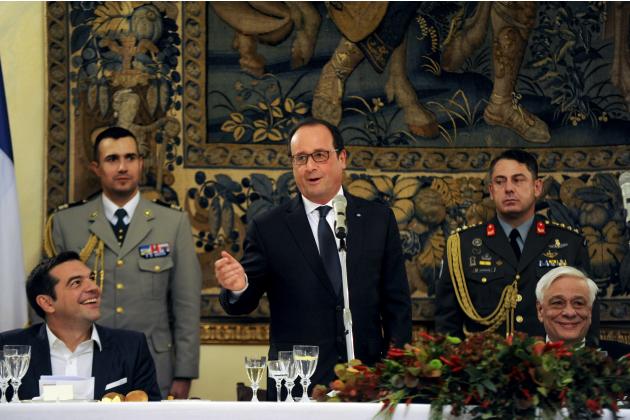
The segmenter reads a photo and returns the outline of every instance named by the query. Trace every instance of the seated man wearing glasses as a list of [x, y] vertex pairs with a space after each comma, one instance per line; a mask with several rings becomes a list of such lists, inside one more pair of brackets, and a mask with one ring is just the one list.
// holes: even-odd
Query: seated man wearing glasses
[[[145, 391], [150, 400], [161, 400], [157, 382], [155, 368], [144, 334], [137, 332], [103, 327], [94, 323], [100, 316], [101, 291], [94, 281], [94, 275], [75, 252], [67, 251], [43, 261], [33, 269], [27, 281], [26, 288], [29, 303], [38, 315], [45, 319], [45, 323], [34, 325], [29, 328], [0, 333], [0, 345], [18, 344], [31, 346], [31, 361], [18, 392], [20, 400], [31, 399], [39, 395], [39, 380], [42, 375], [94, 377], [93, 397], [100, 400], [107, 392], [116, 392], [123, 395], [136, 390]], [[12, 391], [7, 392], [8, 397], [12, 397]]]
[[[539, 321], [543, 323], [547, 336], [547, 340], [552, 342], [561, 341], [569, 345], [582, 346], [586, 345], [586, 336], [591, 324], [593, 306], [598, 290], [597, 284], [581, 271], [569, 265], [552, 269], [540, 278], [536, 286], [536, 308]], [[616, 359], [630, 353], [630, 345], [612, 341], [600, 340], [599, 345], [601, 350], [606, 351], [609, 356]]]
[[[411, 340], [411, 311], [410, 296], [397, 224], [392, 211], [384, 205], [354, 197], [342, 188], [343, 173], [347, 163], [347, 153], [338, 129], [324, 121], [308, 119], [299, 123], [293, 130], [289, 146], [294, 178], [300, 193], [294, 198], [248, 221], [248, 231], [243, 245], [244, 253], [240, 263], [225, 251], [215, 265], [215, 275], [222, 287], [220, 302], [228, 314], [246, 314], [256, 309], [263, 294], [267, 293], [270, 315], [270, 359], [277, 359], [277, 353], [299, 344], [319, 346], [319, 359], [311, 384], [328, 384], [334, 377], [334, 365], [346, 360], [346, 344], [344, 331], [341, 263], [338, 250], [339, 240], [333, 236], [335, 212], [331, 204], [338, 194], [347, 198], [347, 273], [350, 308], [352, 313], [355, 357], [371, 365], [383, 356], [391, 342], [399, 346]], [[271, 387], [268, 397], [275, 398], [275, 390]]]

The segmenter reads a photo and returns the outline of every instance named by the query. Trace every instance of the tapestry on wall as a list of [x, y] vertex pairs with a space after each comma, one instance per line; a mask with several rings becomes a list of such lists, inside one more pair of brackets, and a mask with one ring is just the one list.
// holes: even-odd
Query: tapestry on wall
[[629, 315], [630, 268], [629, 237], [618, 177], [630, 167], [630, 6], [620, 3], [584, 2], [417, 2], [73, 2], [48, 4], [49, 123], [47, 204], [49, 211], [62, 203], [89, 197], [97, 184], [87, 169], [94, 136], [113, 123], [134, 131], [145, 159], [143, 193], [177, 204], [188, 210], [204, 277], [202, 329], [207, 342], [264, 342], [267, 338], [268, 307], [264, 301], [250, 317], [228, 318], [219, 306], [212, 264], [222, 249], [239, 256], [248, 220], [297, 194], [287, 153], [287, 135], [296, 122], [311, 115], [339, 126], [351, 155], [344, 184], [350, 193], [390, 205], [398, 222], [414, 304], [414, 321], [431, 328], [434, 289], [450, 230], [490, 219], [495, 214], [484, 180], [490, 160], [507, 147], [523, 147], [538, 156], [545, 193], [538, 207], [550, 218], [581, 229], [587, 239], [594, 278], [602, 289], [602, 329], [606, 335], [627, 338], [619, 329]]

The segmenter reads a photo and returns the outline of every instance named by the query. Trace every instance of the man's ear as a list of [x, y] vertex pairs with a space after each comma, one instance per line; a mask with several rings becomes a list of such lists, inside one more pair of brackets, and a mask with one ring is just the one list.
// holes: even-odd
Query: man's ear
[[55, 312], [55, 309], [53, 305], [53, 300], [51, 296], [47, 295], [38, 295], [36, 298], [36, 302], [42, 309], [46, 314], [51, 314]]
[[99, 175], [98, 172], [99, 165], [97, 161], [91, 161], [88, 166], [89, 170], [97, 176]]
[[542, 305], [538, 301], [536, 302], [537, 316], [538, 320], [542, 323], [543, 322]]
[[539, 178], [535, 180], [534, 190], [535, 194], [535, 198], [537, 199], [541, 197], [543, 189], [543, 180], [540, 178]]

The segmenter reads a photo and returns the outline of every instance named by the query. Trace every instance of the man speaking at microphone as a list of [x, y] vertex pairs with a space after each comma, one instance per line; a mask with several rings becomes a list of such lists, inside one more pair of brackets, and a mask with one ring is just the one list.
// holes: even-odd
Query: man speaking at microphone
[[[249, 313], [256, 308], [262, 295], [267, 292], [270, 309], [270, 340], [269, 359], [277, 359], [277, 351], [292, 350], [293, 344], [319, 345], [319, 361], [310, 383], [327, 385], [334, 377], [334, 365], [346, 360], [346, 339], [343, 318], [342, 270], [339, 255], [339, 240], [334, 234], [336, 217], [333, 202], [339, 214], [343, 205], [334, 198], [342, 194], [347, 201], [346, 218], [347, 275], [350, 307], [352, 315], [355, 358], [371, 365], [383, 356], [390, 344], [401, 346], [411, 340], [411, 303], [398, 229], [393, 213], [387, 206], [352, 196], [342, 189], [343, 172], [346, 167], [347, 155], [342, 138], [337, 128], [324, 121], [308, 119], [297, 124], [290, 137], [289, 149], [295, 181], [300, 193], [295, 198], [249, 221], [243, 256], [240, 263], [225, 251], [215, 265], [215, 274], [222, 287], [220, 301], [226, 312], [233, 315]], [[343, 223], [343, 214], [340, 218], [337, 224]]]

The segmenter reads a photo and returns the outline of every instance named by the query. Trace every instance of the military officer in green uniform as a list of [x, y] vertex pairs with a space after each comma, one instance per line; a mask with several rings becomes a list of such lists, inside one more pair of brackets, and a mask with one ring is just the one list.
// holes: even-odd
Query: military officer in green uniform
[[[491, 162], [489, 191], [496, 207], [497, 216], [488, 223], [459, 228], [448, 239], [441, 275], [436, 288], [435, 315], [436, 331], [462, 337], [470, 333], [489, 330], [508, 335], [518, 331], [545, 337], [544, 325], [537, 319], [535, 290], [538, 279], [551, 269], [561, 266], [574, 266], [587, 273], [590, 268], [588, 252], [585, 240], [575, 228], [551, 221], [535, 214], [535, 203], [542, 193], [542, 180], [538, 178], [538, 166], [535, 158], [524, 150], [512, 149], [503, 152]], [[599, 308], [597, 300], [593, 306], [593, 320], [588, 337], [589, 343], [598, 343], [599, 325]]]
[[141, 331], [146, 334], [155, 363], [162, 396], [170, 394], [178, 398], [188, 398], [191, 379], [198, 377], [201, 273], [193, 242], [190, 223], [186, 214], [181, 209], [142, 198], [138, 187], [144, 161], [138, 151], [137, 141], [131, 132], [118, 126], [103, 130], [95, 139], [93, 160], [89, 167], [100, 179], [102, 191], [96, 198], [78, 205], [64, 206], [50, 217], [47, 225], [46, 252], [50, 255], [66, 250], [77, 251], [84, 262], [94, 269], [97, 281], [102, 290], [101, 323], [106, 326]]

